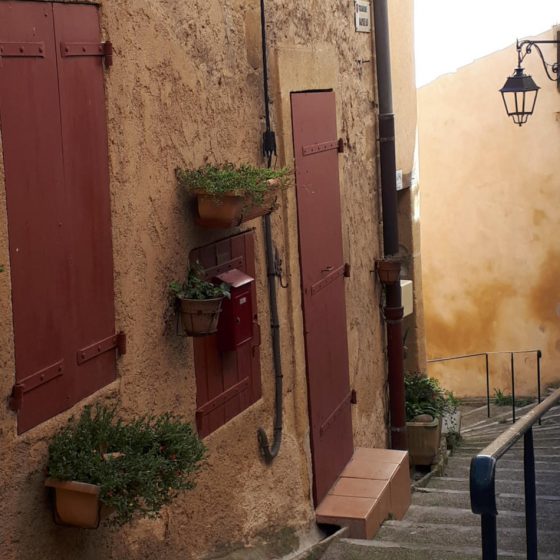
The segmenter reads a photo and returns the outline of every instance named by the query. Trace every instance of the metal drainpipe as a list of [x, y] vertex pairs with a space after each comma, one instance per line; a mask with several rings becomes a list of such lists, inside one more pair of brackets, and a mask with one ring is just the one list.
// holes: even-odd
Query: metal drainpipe
[[[393, 111], [388, 16], [387, 0], [374, 0], [375, 50], [379, 103], [379, 141], [382, 199], [384, 257], [395, 257], [399, 250], [398, 218], [396, 180], [395, 123]], [[407, 449], [404, 380], [404, 353], [402, 335], [402, 324], [403, 312], [400, 282], [385, 283], [385, 305], [383, 310], [386, 324], [388, 365], [389, 400], [391, 431], [390, 437], [392, 449]]]
[[[275, 264], [270, 215], [266, 214], [263, 219], [263, 226], [266, 248], [266, 258], [269, 295], [273, 359], [275, 375], [275, 388], [274, 429], [272, 446], [270, 445], [267, 434], [263, 428], [259, 427], [257, 431], [257, 436], [261, 454], [267, 464], [271, 464], [280, 451], [282, 439], [283, 423], [283, 377], [281, 363], [280, 340], [280, 328], [277, 302], [276, 283], [278, 272]], [[264, 0], [260, 0], [261, 17], [262, 50], [263, 72], [263, 89], [266, 127], [263, 137], [263, 154], [267, 160], [267, 166], [271, 168], [272, 156], [276, 154], [276, 144], [274, 132], [271, 130], [269, 100], [267, 57], [265, 8]]]

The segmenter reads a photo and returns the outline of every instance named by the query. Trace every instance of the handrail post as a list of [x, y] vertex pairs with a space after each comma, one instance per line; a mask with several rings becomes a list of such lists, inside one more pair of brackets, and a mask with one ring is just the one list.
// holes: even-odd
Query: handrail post
[[487, 514], [483, 514], [481, 517], [482, 554], [482, 560], [497, 560], [497, 540], [496, 517], [495, 515]]
[[533, 434], [531, 427], [524, 435], [524, 475], [525, 497], [526, 527], [527, 560], [537, 560], [538, 556], [537, 547], [537, 523], [536, 500], [535, 460], [534, 457]]
[[[539, 350], [537, 350], [537, 392], [538, 402], [540, 405], [541, 401], [541, 364], [542, 352]], [[539, 426], [542, 425], [542, 421], [540, 417], [539, 420]]]
[[497, 511], [495, 489], [495, 476], [496, 460], [493, 456], [477, 455], [471, 460], [470, 471], [470, 488], [471, 508], [474, 513], [481, 516], [481, 534], [482, 542], [483, 560], [497, 560], [497, 544], [496, 521]]
[[515, 391], [515, 379], [514, 358], [514, 354], [512, 351], [511, 356], [511, 373], [512, 395], [512, 423], [516, 423], [516, 414]]
[[485, 353], [486, 378], [486, 383], [487, 405], [487, 416], [489, 419], [491, 415], [490, 408], [490, 390], [489, 369], [489, 357], [488, 353]]

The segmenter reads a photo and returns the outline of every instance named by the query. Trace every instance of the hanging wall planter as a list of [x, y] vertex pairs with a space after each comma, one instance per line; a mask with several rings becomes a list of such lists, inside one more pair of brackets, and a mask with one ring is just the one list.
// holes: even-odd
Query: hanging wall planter
[[73, 481], [60, 481], [49, 477], [45, 482], [46, 487], [53, 488], [55, 493], [54, 500], [54, 519], [57, 524], [72, 526], [83, 528], [98, 528], [100, 521], [101, 507], [101, 503], [99, 499], [100, 491], [100, 486], [92, 484]]
[[230, 295], [229, 287], [226, 283], [215, 284], [204, 279], [201, 267], [196, 265], [189, 268], [187, 279], [184, 283], [174, 282], [170, 285], [170, 292], [176, 299], [178, 310], [185, 333], [189, 336], [203, 336], [216, 333], [223, 300]]
[[220, 314], [222, 309], [223, 297], [201, 300], [182, 298], [178, 298], [180, 309], [180, 316], [183, 328], [188, 336], [203, 336], [216, 333]]
[[176, 173], [179, 184], [189, 192], [196, 196], [196, 222], [200, 227], [222, 229], [235, 227], [246, 221], [268, 214], [274, 209], [278, 192], [287, 186], [288, 169], [275, 170], [243, 165], [237, 167], [230, 164], [220, 166], [207, 166], [194, 170], [184, 170], [178, 169]]
[[119, 526], [142, 517], [153, 518], [180, 491], [195, 487], [195, 477], [205, 456], [205, 448], [189, 424], [179, 417], [168, 413], [158, 416], [144, 416], [126, 421], [117, 418], [114, 409], [98, 405], [85, 407], [79, 419], [73, 419], [54, 436], [50, 444], [45, 485], [54, 492], [54, 519], [57, 524], [93, 529], [106, 517], [106, 524]]

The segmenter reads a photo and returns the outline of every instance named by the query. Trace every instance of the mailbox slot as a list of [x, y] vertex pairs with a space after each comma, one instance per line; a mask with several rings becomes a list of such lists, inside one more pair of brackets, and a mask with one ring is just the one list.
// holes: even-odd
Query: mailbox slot
[[230, 299], [224, 300], [218, 326], [218, 346], [221, 352], [235, 351], [239, 347], [253, 339], [253, 316], [252, 285], [255, 279], [236, 268], [215, 276], [216, 281], [228, 284], [230, 288]]

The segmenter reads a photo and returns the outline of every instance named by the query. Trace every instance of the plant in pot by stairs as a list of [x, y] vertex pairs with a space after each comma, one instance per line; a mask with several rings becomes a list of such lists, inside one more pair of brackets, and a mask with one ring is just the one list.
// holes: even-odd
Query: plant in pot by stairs
[[172, 282], [169, 287], [171, 295], [175, 298], [183, 327], [188, 336], [204, 336], [217, 332], [218, 321], [224, 298], [230, 298], [230, 289], [226, 283], [215, 284], [204, 279], [202, 269], [198, 264], [189, 268], [186, 281], [182, 283], [178, 282]]
[[456, 408], [456, 399], [441, 387], [438, 381], [421, 373], [417, 372], [405, 374], [405, 400], [407, 423], [407, 431], [410, 459], [413, 465], [427, 466], [437, 462], [440, 448], [442, 417]]
[[179, 185], [197, 197], [197, 224], [203, 227], [220, 229], [235, 227], [246, 221], [269, 213], [274, 209], [278, 192], [288, 187], [289, 181], [289, 169], [283, 168], [278, 170], [256, 167], [246, 164], [238, 166], [228, 163], [221, 165], [206, 165], [195, 170], [177, 169], [176, 174]]
[[207, 450], [189, 424], [175, 415], [145, 416], [129, 421], [118, 419], [113, 409], [98, 405], [85, 408], [78, 420], [72, 418], [67, 426], [55, 435], [50, 444], [47, 471], [49, 477], [44, 484], [54, 492], [54, 518], [56, 523], [85, 528], [97, 528], [103, 516], [109, 525], [120, 526], [138, 517], [156, 517], [163, 506], [169, 503], [180, 491], [191, 489], [195, 486], [195, 476], [201, 467]]

